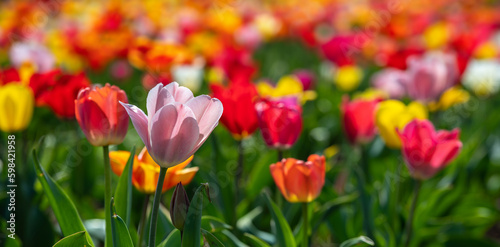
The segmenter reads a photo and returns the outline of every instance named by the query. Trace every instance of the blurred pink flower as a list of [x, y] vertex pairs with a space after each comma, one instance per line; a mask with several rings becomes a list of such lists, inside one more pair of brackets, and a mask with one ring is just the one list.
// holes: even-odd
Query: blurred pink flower
[[416, 119], [406, 125], [403, 131], [397, 130], [402, 142], [402, 152], [408, 167], [413, 177], [417, 179], [427, 179], [433, 176], [447, 165], [457, 156], [463, 144], [459, 139], [459, 129], [451, 131], [440, 130], [436, 132], [432, 123], [427, 120], [420, 120]]
[[459, 74], [455, 56], [451, 54], [436, 52], [431, 53], [427, 53], [421, 57], [410, 57], [408, 60], [408, 69], [407, 71], [409, 79], [407, 86], [407, 92], [410, 98], [424, 102], [429, 102], [438, 99], [442, 93], [451, 87], [457, 82]]
[[122, 103], [129, 115], [135, 128], [148, 150], [150, 154], [157, 164], [167, 168], [178, 164], [186, 160], [198, 150], [201, 145], [205, 142], [209, 135], [217, 125], [223, 111], [222, 103], [218, 99], [203, 95], [194, 97], [192, 92], [188, 88], [180, 86], [177, 82], [173, 82], [165, 86], [159, 84], [150, 91], [147, 98], [147, 106], [148, 116], [142, 110], [133, 105]]
[[50, 70], [54, 67], [55, 63], [55, 59], [52, 53], [44, 46], [40, 44], [34, 43], [14, 43], [11, 48], [9, 55], [10, 61], [13, 66], [17, 68], [21, 67], [23, 64], [30, 63], [35, 66], [38, 72], [42, 73], [46, 72]]
[[374, 74], [372, 78], [371, 82], [374, 87], [387, 93], [390, 98], [399, 99], [405, 96], [406, 92], [406, 85], [408, 84], [409, 78], [406, 72], [398, 69], [391, 68], [387, 68]]
[[304, 91], [308, 90], [312, 90], [314, 87], [314, 83], [316, 79], [314, 73], [308, 70], [302, 69], [303, 70], [298, 70], [293, 73], [302, 84], [303, 85], [303, 89]]

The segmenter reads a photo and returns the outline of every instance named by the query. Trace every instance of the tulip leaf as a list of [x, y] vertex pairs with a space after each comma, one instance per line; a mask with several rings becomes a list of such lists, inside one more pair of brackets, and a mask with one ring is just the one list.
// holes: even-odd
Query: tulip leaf
[[225, 229], [232, 229], [232, 227], [224, 222], [220, 219], [213, 216], [202, 216], [201, 221], [201, 226], [203, 229], [207, 229], [207, 231], [212, 232], [216, 232], [221, 231]]
[[297, 246], [292, 232], [289, 225], [278, 206], [271, 200], [268, 194], [265, 194], [265, 198], [273, 219], [275, 223], [276, 227], [276, 234], [277, 244], [282, 247], [290, 247]]
[[349, 239], [340, 244], [340, 247], [346, 247], [357, 246], [364, 243], [365, 244], [372, 246], [374, 245], [374, 241], [369, 238], [365, 236], [360, 236], [355, 238]]
[[166, 237], [164, 241], [163, 241], [156, 247], [162, 247], [177, 246], [181, 246], [181, 235], [179, 230], [178, 229], [174, 229], [174, 230], [170, 232], [170, 234]]
[[61, 247], [80, 246], [93, 246], [93, 244], [89, 241], [89, 237], [86, 231], [81, 231], [76, 233], [69, 235], [55, 243], [52, 247]]
[[203, 195], [207, 188], [207, 185], [201, 185], [196, 191], [190, 204], [186, 217], [186, 221], [184, 226], [182, 246], [185, 247], [199, 246], [201, 239], [201, 220], [203, 205], [203, 200], [204, 196]]
[[37, 156], [36, 150], [33, 150], [33, 156], [36, 173], [47, 196], [64, 236], [68, 236], [80, 232], [85, 232], [86, 237], [93, 247], [93, 243], [90, 239], [75, 206], [69, 197], [64, 191], [44, 170], [41, 165]]
[[132, 175], [133, 165], [135, 154], [135, 145], [130, 152], [130, 156], [122, 173], [119, 179], [115, 192], [114, 197], [115, 195], [116, 212], [118, 215], [122, 215], [125, 221], [127, 226], [130, 226], [130, 219], [132, 200]]
[[247, 241], [250, 245], [250, 246], [261, 247], [270, 247], [270, 245], [265, 242], [257, 237], [248, 233], [244, 233], [244, 236]]
[[121, 217], [117, 215], [114, 211], [114, 200], [112, 197], [111, 201], [111, 205], [110, 209], [111, 213], [111, 222], [112, 234], [113, 246], [117, 247], [122, 246], [134, 246], [132, 239], [125, 223]]
[[204, 239], [207, 243], [208, 241], [209, 246], [220, 247], [224, 247], [224, 244], [219, 240], [210, 232], [202, 228], [201, 227], [201, 231], [204, 237]]

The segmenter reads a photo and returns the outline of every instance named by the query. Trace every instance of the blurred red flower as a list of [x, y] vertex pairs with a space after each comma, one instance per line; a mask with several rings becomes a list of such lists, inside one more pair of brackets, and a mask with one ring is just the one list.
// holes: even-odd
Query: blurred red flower
[[341, 107], [343, 125], [347, 136], [349, 140], [352, 144], [356, 144], [361, 143], [361, 144], [370, 142], [373, 138], [376, 132], [375, 117], [376, 107], [380, 99], [355, 99], [350, 102], [346, 95], [343, 99]]

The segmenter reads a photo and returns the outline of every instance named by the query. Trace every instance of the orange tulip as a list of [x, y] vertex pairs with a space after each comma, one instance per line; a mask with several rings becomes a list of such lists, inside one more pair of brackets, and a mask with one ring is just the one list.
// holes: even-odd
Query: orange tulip
[[284, 159], [280, 162], [271, 165], [270, 168], [271, 173], [276, 184], [285, 198], [290, 202], [312, 202], [320, 193], [325, 181], [325, 157], [314, 154], [309, 156], [306, 162], [292, 158]]
[[[155, 192], [159, 174], [160, 172], [160, 166], [158, 166], [149, 154], [146, 148], [144, 148], [139, 155], [134, 157], [132, 180], [133, 185], [141, 192], [147, 194], [152, 194]], [[185, 161], [175, 166], [168, 168], [162, 189], [162, 193], [175, 186], [180, 182], [185, 185], [191, 182], [199, 168], [197, 167], [184, 168], [193, 160], [193, 155]], [[124, 151], [113, 151], [109, 153], [112, 171], [119, 176], [121, 175], [125, 167], [127, 161], [130, 155], [130, 152]]]

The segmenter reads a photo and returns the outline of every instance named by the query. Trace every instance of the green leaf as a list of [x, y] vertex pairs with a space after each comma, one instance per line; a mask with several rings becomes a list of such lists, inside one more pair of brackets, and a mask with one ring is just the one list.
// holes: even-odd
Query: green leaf
[[170, 233], [166, 238], [165, 240], [160, 243], [157, 247], [164, 247], [177, 246], [181, 246], [181, 238], [180, 231], [177, 229], [172, 230]]
[[130, 226], [130, 219], [132, 199], [132, 175], [133, 165], [135, 154], [135, 145], [130, 152], [130, 156], [124, 169], [119, 179], [115, 192], [114, 196], [116, 204], [116, 213], [122, 216], [125, 221], [127, 226]]
[[40, 163], [37, 156], [36, 150], [33, 150], [33, 156], [35, 168], [38, 177], [40, 181], [44, 191], [48, 198], [55, 215], [60, 226], [62, 232], [64, 236], [68, 236], [78, 232], [87, 232], [78, 213], [75, 206], [71, 200], [68, 196], [58, 184], [45, 172]]
[[349, 239], [347, 240], [342, 243], [341, 243], [340, 247], [349, 247], [358, 245], [363, 243], [368, 245], [373, 246], [374, 244], [373, 240], [365, 236], [358, 236], [360, 237]]
[[206, 230], [202, 228], [201, 231], [204, 236], [204, 239], [208, 242], [209, 246], [218, 247], [224, 247], [224, 243], [223, 245], [213, 234]]
[[201, 239], [201, 220], [203, 205], [203, 198], [204, 198], [203, 194], [207, 187], [207, 185], [201, 185], [196, 191], [194, 195], [188, 210], [186, 217], [186, 221], [184, 226], [182, 247], [188, 247], [199, 246]]
[[265, 242], [257, 237], [248, 233], [244, 233], [244, 236], [247, 241], [245, 241], [251, 245], [249, 246], [262, 247], [270, 247], [270, 245]]
[[201, 226], [203, 229], [207, 229], [207, 231], [212, 232], [216, 232], [221, 231], [225, 229], [232, 229], [232, 227], [224, 222], [220, 219], [213, 216], [202, 216], [201, 221]]
[[276, 237], [278, 245], [282, 247], [292, 247], [296, 246], [295, 240], [292, 232], [288, 223], [283, 215], [280, 210], [270, 198], [268, 194], [265, 194], [265, 198], [273, 219], [275, 223], [276, 227]]
[[117, 247], [122, 246], [134, 246], [134, 245], [129, 232], [125, 223], [121, 217], [117, 215], [114, 211], [114, 200], [112, 197], [111, 202], [111, 208], [110, 206], [111, 214], [111, 224], [112, 232], [113, 246]]
[[81, 231], [70, 235], [60, 240], [53, 245], [53, 247], [66, 247], [81, 246], [85, 247], [86, 246], [93, 246], [93, 244], [89, 241], [89, 237], [86, 231]]

